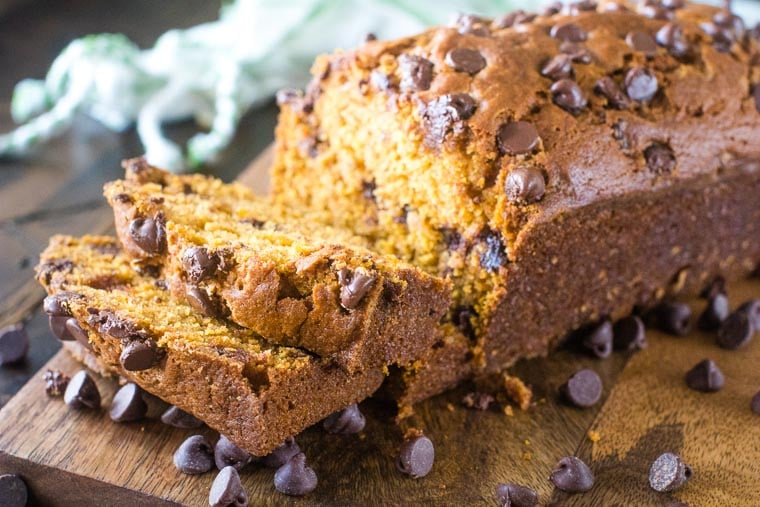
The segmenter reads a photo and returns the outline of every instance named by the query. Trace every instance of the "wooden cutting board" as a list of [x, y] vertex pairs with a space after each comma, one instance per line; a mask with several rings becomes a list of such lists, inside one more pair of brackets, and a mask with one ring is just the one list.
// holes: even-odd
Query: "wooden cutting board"
[[[749, 410], [750, 399], [760, 388], [760, 334], [742, 351], [718, 349], [711, 334], [696, 332], [678, 339], [649, 331], [649, 349], [630, 355], [616, 353], [608, 360], [598, 360], [564, 349], [549, 358], [522, 362], [512, 370], [533, 387], [536, 403], [524, 412], [516, 408], [510, 417], [498, 406], [482, 413], [460, 406], [466, 386], [422, 403], [402, 427], [394, 425], [392, 409], [371, 399], [361, 405], [367, 416], [367, 428], [359, 436], [326, 435], [317, 424], [297, 438], [319, 478], [317, 491], [302, 499], [277, 494], [273, 486], [273, 470], [251, 465], [241, 475], [252, 505], [462, 505], [493, 504], [492, 493], [498, 482], [517, 482], [537, 489], [542, 505], [665, 505], [679, 500], [693, 506], [760, 505], [760, 417]], [[214, 473], [191, 477], [177, 472], [172, 463], [172, 453], [186, 437], [198, 431], [173, 429], [152, 418], [139, 423], [115, 424], [106, 412], [117, 385], [114, 380], [97, 378], [105, 409], [93, 412], [76, 412], [45, 395], [42, 374], [46, 368], [56, 368], [72, 374], [82, 367], [62, 350], [0, 410], [0, 473], [18, 473], [27, 481], [34, 503], [41, 505], [206, 505]], [[404, 428], [419, 427], [435, 442], [436, 460], [432, 473], [420, 481], [407, 478], [396, 472], [393, 459]], [[557, 387], [580, 367], [591, 367], [600, 374], [605, 384], [604, 399], [592, 409], [581, 410], [563, 405], [557, 395]], [[684, 488], [672, 494], [656, 493], [648, 487], [648, 469], [654, 458], [664, 451], [678, 452], [694, 469], [694, 479]], [[547, 476], [559, 457], [574, 454], [589, 462], [596, 476], [595, 488], [583, 495], [570, 495], [554, 490]], [[686, 389], [683, 373], [703, 358], [714, 359], [726, 375], [725, 389], [706, 395]], [[239, 179], [262, 192], [268, 186], [267, 170], [272, 154], [266, 151]], [[747, 280], [728, 288], [734, 306], [751, 297], [760, 297], [760, 280]], [[598, 433], [599, 440], [592, 443], [588, 432]], [[705, 303], [694, 300], [696, 313]], [[211, 430], [202, 430], [209, 438], [217, 438]]]

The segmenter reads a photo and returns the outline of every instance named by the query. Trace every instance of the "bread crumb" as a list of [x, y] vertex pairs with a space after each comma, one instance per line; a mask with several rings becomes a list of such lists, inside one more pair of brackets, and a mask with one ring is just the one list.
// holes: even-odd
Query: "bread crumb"
[[514, 412], [512, 406], [510, 405], [506, 405], [503, 410], [504, 414], [509, 417], [513, 417], [514, 416]]
[[447, 403], [446, 407], [448, 411], [453, 412], [455, 411], [455, 408], [453, 404], [451, 403]]
[[524, 460], [528, 461], [532, 460], [532, 453], [528, 452], [524, 452], [521, 456]]
[[523, 443], [525, 444], [523, 445], [529, 446], [531, 445], [531, 441], [529, 439], [525, 439]]
[[526, 410], [530, 405], [532, 397], [532, 391], [522, 380], [517, 377], [512, 376], [507, 373], [503, 373], [503, 386], [508, 397], [518, 405], [521, 410]]
[[601, 436], [598, 432], [593, 430], [589, 430], [587, 433], [587, 436], [590, 441], [594, 443], [598, 442], [601, 438]]

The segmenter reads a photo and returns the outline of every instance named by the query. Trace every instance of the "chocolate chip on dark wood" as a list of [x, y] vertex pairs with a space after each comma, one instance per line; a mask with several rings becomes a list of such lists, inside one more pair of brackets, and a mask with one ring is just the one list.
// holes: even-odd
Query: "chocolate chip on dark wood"
[[499, 129], [497, 135], [497, 142], [501, 153], [509, 155], [518, 155], [530, 153], [536, 148], [540, 140], [539, 134], [533, 124], [523, 121], [515, 121], [503, 124]]
[[210, 253], [206, 247], [193, 246], [184, 250], [182, 258], [183, 267], [186, 275], [191, 282], [197, 283], [214, 275], [219, 264], [219, 258], [214, 254]]
[[576, 63], [587, 64], [592, 62], [593, 56], [587, 47], [581, 43], [566, 41], [561, 43], [559, 48], [560, 52], [567, 55]]
[[737, 312], [741, 312], [746, 314], [752, 327], [755, 332], [760, 332], [760, 299], [752, 299], [742, 304], [737, 310]]
[[660, 143], [653, 143], [644, 150], [644, 156], [649, 170], [655, 174], [668, 174], [672, 173], [676, 165], [676, 159], [672, 150], [668, 145]]
[[658, 91], [658, 81], [655, 75], [647, 69], [642, 67], [634, 67], [629, 70], [625, 77], [625, 85], [628, 96], [633, 100], [640, 102], [647, 102], [651, 100]]
[[63, 395], [70, 380], [69, 377], [59, 370], [55, 370], [47, 369], [43, 377], [45, 384], [45, 391], [48, 396], [53, 397], [58, 397]]
[[560, 388], [561, 393], [567, 401], [576, 406], [583, 408], [590, 407], [597, 403], [601, 398], [603, 389], [601, 379], [597, 373], [589, 369], [581, 369], [570, 377]]
[[201, 435], [193, 435], [186, 439], [175, 452], [173, 458], [174, 463], [177, 469], [187, 474], [202, 474], [212, 469], [214, 465], [213, 449], [211, 445], [205, 437]]
[[751, 410], [756, 414], [760, 415], [760, 391], [754, 395], [751, 400], [750, 405]]
[[586, 33], [576, 24], [569, 22], [555, 25], [552, 27], [550, 33], [551, 37], [561, 41], [574, 42], [580, 42], [585, 41], [588, 37]]
[[328, 433], [345, 435], [359, 433], [365, 428], [366, 421], [357, 404], [353, 404], [345, 409], [332, 414], [325, 419], [323, 423], [323, 427]]
[[572, 58], [568, 55], [562, 53], [555, 56], [548, 61], [541, 69], [541, 75], [549, 78], [553, 80], [558, 80], [564, 78], [568, 78], [573, 76]]
[[605, 76], [598, 80], [595, 86], [595, 90], [608, 99], [608, 105], [617, 109], [625, 109], [631, 104], [630, 100], [613, 78]]
[[462, 398], [462, 405], [468, 408], [484, 411], [488, 409], [492, 403], [496, 401], [493, 395], [483, 392], [469, 392]]
[[4, 507], [26, 507], [28, 498], [28, 491], [25, 482], [18, 475], [12, 474], [4, 474], [0, 476], [0, 504]]
[[479, 51], [467, 48], [458, 47], [451, 50], [445, 55], [445, 63], [456, 71], [463, 72], [473, 75], [481, 71], [486, 65], [486, 61]]
[[717, 344], [723, 348], [733, 350], [743, 347], [750, 342], [755, 331], [746, 312], [737, 311], [730, 314], [720, 325], [717, 335]]
[[486, 248], [480, 253], [479, 258], [480, 264], [482, 268], [490, 272], [497, 271], [500, 267], [505, 265], [507, 261], [507, 257], [503, 241], [501, 235], [496, 231], [489, 229], [481, 233], [481, 238]]
[[122, 365], [127, 371], [141, 371], [151, 368], [157, 362], [158, 356], [156, 343], [151, 340], [136, 340], [128, 343], [124, 346], [119, 358]]
[[89, 340], [89, 336], [87, 332], [83, 329], [79, 323], [75, 318], [72, 317], [65, 320], [65, 326], [69, 336], [73, 337], [77, 341], [88, 349], [93, 350], [92, 346]]
[[689, 46], [683, 34], [682, 28], [677, 23], [668, 23], [657, 31], [655, 38], [657, 43], [667, 49], [670, 54], [676, 57], [681, 57], [685, 55], [689, 52]]
[[276, 472], [274, 478], [275, 489], [281, 493], [293, 496], [303, 496], [315, 490], [318, 482], [316, 474], [313, 469], [306, 464], [306, 456], [302, 453], [298, 453], [279, 468]]
[[600, 323], [591, 328], [588, 333], [582, 341], [583, 347], [599, 358], [606, 358], [611, 355], [613, 347], [613, 327], [610, 320], [606, 319]]
[[687, 335], [691, 328], [691, 317], [692, 313], [691, 308], [688, 304], [679, 302], [663, 302], [651, 311], [647, 318], [653, 325], [662, 331], [671, 335], [682, 336]]
[[195, 287], [191, 286], [186, 290], [186, 302], [196, 311], [208, 317], [216, 318], [220, 316], [220, 312], [217, 304], [212, 299], [204, 289], [196, 286]]
[[248, 504], [248, 497], [240, 479], [238, 472], [231, 466], [223, 469], [218, 473], [212, 484], [209, 494], [209, 503], [210, 507], [246, 507]]
[[713, 331], [719, 329], [724, 320], [727, 318], [730, 312], [728, 299], [726, 295], [721, 293], [717, 293], [708, 301], [707, 305], [699, 317], [697, 324], [698, 328], [707, 331]]
[[262, 458], [261, 463], [268, 467], [275, 468], [279, 468], [295, 455], [301, 452], [300, 448], [294, 438], [290, 437], [280, 446], [273, 451], [268, 455]]
[[200, 428], [204, 423], [199, 419], [175, 406], [171, 406], [162, 414], [161, 419], [163, 423], [174, 427], [186, 429], [193, 429]]
[[145, 252], [151, 254], [158, 254], [163, 252], [166, 247], [166, 239], [164, 222], [160, 213], [156, 218], [146, 217], [139, 217], [133, 220], [129, 226], [129, 234], [135, 244]]
[[594, 477], [593, 473], [585, 462], [574, 456], [568, 456], [560, 459], [552, 471], [550, 477], [551, 482], [560, 490], [570, 493], [577, 493], [589, 491], [594, 486]]
[[253, 456], [233, 443], [223, 435], [221, 435], [214, 448], [214, 461], [218, 469], [221, 470], [230, 465], [239, 471], [253, 460]]
[[399, 84], [401, 91], [423, 91], [429, 89], [433, 75], [433, 63], [426, 59], [419, 56], [404, 54], [398, 57], [398, 66], [401, 78]]
[[100, 407], [101, 399], [98, 388], [91, 376], [84, 370], [79, 370], [70, 380], [64, 394], [64, 400], [67, 405], [76, 409], [95, 409]]
[[531, 204], [539, 201], [544, 197], [546, 183], [543, 173], [540, 169], [526, 165], [519, 165], [510, 171], [505, 180], [505, 194], [510, 202], [518, 204]]
[[538, 495], [536, 491], [530, 488], [512, 483], [503, 483], [497, 485], [495, 489], [495, 499], [499, 507], [535, 507], [538, 503]]
[[618, 350], [631, 351], [647, 348], [648, 344], [646, 338], [646, 333], [645, 326], [642, 320], [637, 316], [632, 315], [621, 319], [615, 323], [613, 328], [614, 342], [614, 348]]
[[25, 359], [27, 353], [29, 348], [29, 339], [24, 324], [13, 324], [0, 329], [0, 366], [8, 365], [18, 363]]
[[686, 373], [685, 379], [688, 387], [692, 389], [704, 392], [715, 392], [719, 390], [724, 386], [725, 380], [724, 375], [715, 363], [712, 360], [706, 359], [696, 365]]
[[113, 421], [120, 422], [129, 422], [139, 420], [145, 417], [147, 413], [148, 407], [142, 396], [142, 391], [137, 384], [131, 383], [127, 383], [118, 390], [113, 399], [110, 410], [110, 417]]
[[340, 287], [340, 302], [342, 307], [348, 310], [354, 310], [364, 297], [373, 287], [377, 277], [368, 273], [362, 269], [352, 271], [346, 268], [342, 268], [338, 273], [338, 279]]
[[692, 477], [693, 473], [690, 467], [677, 455], [670, 452], [666, 452], [657, 457], [651, 466], [649, 473], [649, 482], [652, 489], [659, 492], [668, 492], [673, 491], [681, 487]]
[[657, 43], [654, 37], [647, 32], [637, 31], [631, 31], [626, 36], [626, 42], [631, 48], [648, 56], [654, 56], [657, 51]]
[[434, 462], [435, 452], [432, 441], [424, 435], [419, 435], [405, 440], [400, 449], [396, 462], [397, 469], [401, 472], [413, 478], [418, 478], [426, 476], [431, 470]]
[[576, 113], [587, 106], [587, 99], [584, 92], [576, 82], [570, 79], [562, 79], [552, 84], [550, 88], [553, 98], [554, 103], [560, 107], [572, 113]]

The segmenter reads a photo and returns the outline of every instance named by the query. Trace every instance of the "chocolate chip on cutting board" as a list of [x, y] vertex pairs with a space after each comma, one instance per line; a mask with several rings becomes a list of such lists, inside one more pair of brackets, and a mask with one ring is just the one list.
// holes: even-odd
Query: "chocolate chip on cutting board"
[[248, 497], [240, 479], [238, 472], [233, 467], [229, 466], [221, 470], [217, 475], [210, 489], [209, 496], [209, 503], [210, 507], [246, 507], [248, 504]]
[[330, 415], [324, 420], [323, 427], [328, 433], [345, 435], [359, 433], [364, 429], [366, 423], [366, 419], [359, 409], [357, 404], [353, 404], [345, 409]]
[[118, 390], [113, 399], [110, 410], [110, 418], [116, 422], [129, 422], [139, 420], [146, 416], [148, 409], [147, 403], [144, 401], [141, 388], [136, 383], [127, 383]]
[[0, 329], [0, 366], [4, 366], [18, 363], [25, 359], [29, 348], [29, 338], [24, 324], [13, 324]]
[[560, 459], [555, 467], [552, 471], [550, 477], [551, 482], [560, 490], [570, 493], [577, 493], [589, 491], [594, 486], [594, 476], [588, 465], [578, 458], [574, 456], [568, 456]]
[[590, 407], [597, 403], [601, 398], [603, 389], [601, 379], [597, 373], [590, 369], [581, 369], [570, 377], [560, 388], [560, 392], [568, 402], [577, 407], [584, 408]]
[[693, 473], [691, 468], [677, 455], [669, 451], [658, 456], [651, 466], [649, 474], [649, 482], [652, 489], [659, 492], [669, 492], [680, 488], [692, 477]]
[[432, 441], [427, 437], [423, 435], [418, 435], [405, 440], [400, 448], [396, 461], [397, 469], [401, 472], [415, 479], [426, 476], [431, 470], [434, 462], [435, 452]]
[[274, 477], [274, 485], [278, 492], [293, 496], [302, 496], [315, 490], [319, 481], [313, 469], [306, 464], [306, 457], [302, 452], [295, 455], [277, 470]]
[[706, 359], [696, 365], [686, 373], [685, 379], [688, 387], [694, 390], [705, 392], [715, 392], [719, 390], [724, 386], [725, 378], [722, 372], [712, 360]]
[[81, 369], [70, 380], [64, 394], [64, 400], [66, 404], [75, 409], [96, 409], [100, 407], [101, 397], [97, 385], [87, 371]]
[[177, 469], [187, 474], [202, 474], [212, 469], [214, 465], [214, 451], [212, 446], [204, 436], [200, 435], [194, 435], [187, 438], [174, 453], [173, 460]]
[[500, 507], [535, 507], [538, 503], [538, 495], [536, 491], [527, 487], [511, 483], [503, 483], [497, 485], [495, 491], [495, 500]]
[[253, 456], [249, 453], [236, 445], [223, 435], [221, 435], [214, 448], [214, 461], [218, 469], [221, 470], [230, 465], [239, 471], [249, 463], [253, 461]]

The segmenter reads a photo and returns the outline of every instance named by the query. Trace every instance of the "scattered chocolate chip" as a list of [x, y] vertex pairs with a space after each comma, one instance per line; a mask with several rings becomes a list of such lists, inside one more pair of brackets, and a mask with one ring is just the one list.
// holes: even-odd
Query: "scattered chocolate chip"
[[84, 408], [96, 409], [100, 407], [101, 399], [98, 388], [91, 376], [84, 370], [79, 370], [70, 380], [64, 394], [64, 400], [66, 404], [75, 409], [86, 409]]
[[561, 43], [559, 48], [560, 52], [569, 56], [574, 63], [588, 64], [593, 60], [593, 56], [586, 46], [581, 43], [567, 41]]
[[266, 466], [272, 468], [279, 468], [294, 456], [302, 451], [294, 439], [290, 436], [284, 443], [262, 459], [262, 463]]
[[646, 338], [645, 326], [642, 320], [637, 316], [628, 316], [616, 322], [613, 329], [614, 341], [614, 348], [619, 350], [630, 351], [647, 348], [648, 344]]
[[353, 404], [345, 409], [332, 414], [324, 420], [323, 427], [328, 433], [345, 435], [359, 433], [364, 429], [366, 422], [365, 418], [359, 409], [357, 404]]
[[253, 456], [233, 443], [223, 435], [221, 435], [215, 446], [213, 454], [216, 467], [221, 470], [230, 465], [238, 471], [253, 460]]
[[712, 360], [706, 359], [700, 362], [687, 372], [685, 377], [687, 385], [692, 389], [704, 392], [714, 392], [719, 390], [723, 387], [725, 380], [724, 375], [715, 363]]
[[401, 77], [399, 86], [402, 91], [423, 91], [429, 89], [432, 80], [433, 72], [433, 63], [426, 59], [419, 56], [404, 54], [398, 57], [398, 66]]
[[89, 340], [89, 336], [74, 317], [66, 319], [65, 324], [66, 330], [69, 336], [73, 337], [77, 341], [88, 349], [93, 350], [92, 346]]
[[376, 280], [376, 276], [370, 274], [363, 270], [356, 269], [353, 272], [343, 267], [338, 273], [338, 279], [340, 287], [340, 302], [342, 307], [348, 310], [355, 309], [363, 298], [370, 290], [373, 286]]
[[633, 100], [640, 102], [647, 102], [651, 100], [657, 92], [658, 88], [658, 82], [656, 77], [652, 72], [645, 68], [641, 67], [634, 67], [629, 70], [625, 77], [625, 85], [628, 96]]
[[533, 151], [539, 143], [540, 138], [536, 129], [531, 123], [523, 121], [516, 121], [503, 124], [499, 129], [497, 136], [497, 140], [498, 146], [502, 154], [515, 155], [527, 154]]
[[560, 459], [555, 467], [552, 471], [550, 477], [551, 482], [560, 490], [570, 493], [577, 493], [589, 491], [593, 487], [594, 481], [594, 477], [593, 473], [588, 466], [581, 460], [574, 456], [568, 456]]
[[182, 257], [182, 262], [185, 273], [189, 280], [194, 283], [198, 283], [204, 279], [212, 276], [215, 274], [219, 264], [219, 258], [213, 254], [205, 247], [193, 246], [184, 250]]
[[47, 369], [43, 377], [45, 384], [45, 391], [48, 396], [53, 397], [58, 397], [63, 395], [70, 380], [70, 378], [59, 370], [55, 370]]
[[476, 74], [486, 66], [486, 61], [479, 51], [466, 48], [459, 47], [451, 50], [445, 55], [445, 63], [456, 71], [465, 72], [471, 75]]
[[670, 54], [676, 57], [681, 57], [687, 54], [689, 50], [688, 42], [686, 40], [683, 34], [682, 28], [677, 23], [667, 23], [657, 31], [655, 38], [657, 43], [667, 49]]
[[659, 492], [668, 492], [676, 490], [685, 484], [691, 477], [693, 473], [690, 467], [682, 461], [678, 455], [668, 452], [666, 452], [657, 457], [650, 468], [649, 477], [649, 482], [652, 489]]
[[4, 366], [21, 362], [25, 358], [29, 348], [29, 339], [24, 324], [13, 324], [0, 329], [0, 366]]
[[129, 422], [139, 420], [146, 416], [148, 408], [146, 402], [144, 401], [140, 387], [133, 383], [127, 383], [118, 390], [113, 399], [110, 410], [110, 417], [113, 421], [120, 422]]
[[27, 505], [28, 495], [27, 487], [24, 481], [18, 475], [10, 474], [0, 475], [0, 504], [4, 507], [23, 507]]
[[730, 314], [720, 325], [717, 335], [717, 344], [721, 347], [727, 349], [734, 350], [742, 347], [749, 343], [754, 333], [754, 329], [746, 312], [737, 311]]
[[555, 25], [552, 27], [550, 33], [551, 37], [561, 41], [574, 42], [582, 42], [587, 39], [587, 35], [580, 27], [573, 23], [569, 22]]
[[507, 262], [507, 256], [501, 235], [496, 231], [489, 229], [481, 234], [482, 241], [485, 245], [485, 249], [480, 253], [479, 258], [481, 267], [490, 272], [496, 271]]
[[760, 331], [760, 300], [756, 299], [752, 299], [742, 304], [736, 311], [741, 312], [747, 314], [748, 318], [753, 329], [756, 332]]
[[568, 401], [575, 406], [583, 408], [590, 407], [597, 403], [601, 399], [603, 389], [601, 379], [597, 373], [590, 369], [581, 369], [570, 377], [560, 388], [560, 392], [564, 397]]
[[147, 253], [152, 254], [158, 254], [163, 252], [166, 247], [166, 239], [165, 228], [162, 216], [159, 214], [156, 218], [146, 217], [139, 217], [133, 220], [129, 226], [129, 235], [137, 246]]
[[550, 88], [553, 98], [555, 104], [564, 109], [572, 113], [576, 113], [587, 106], [587, 99], [584, 93], [578, 84], [574, 81], [570, 79], [562, 79], [552, 84]]
[[652, 37], [649, 33], [640, 31], [631, 31], [626, 36], [626, 42], [630, 47], [636, 51], [644, 53], [647, 56], [652, 56], [656, 55], [657, 49], [657, 44], [654, 37]]
[[655, 174], [670, 174], [675, 169], [676, 163], [676, 159], [672, 150], [668, 145], [659, 143], [653, 143], [644, 150], [644, 156], [649, 170]]
[[700, 330], [713, 331], [720, 328], [721, 324], [728, 316], [730, 312], [728, 299], [726, 295], [721, 293], [716, 293], [709, 301], [703, 312], [700, 314], [697, 325]]
[[752, 411], [756, 414], [760, 415], [760, 392], [757, 392], [752, 398], [750, 403], [750, 407]]
[[435, 143], [440, 144], [445, 139], [446, 135], [452, 132], [456, 134], [464, 130], [463, 121], [471, 117], [475, 112], [477, 105], [475, 101], [470, 95], [462, 93], [454, 93], [441, 96], [427, 103], [422, 109], [421, 113], [423, 121], [427, 129], [427, 137]]
[[187, 474], [202, 474], [212, 469], [214, 465], [213, 449], [211, 445], [205, 437], [201, 435], [193, 435], [186, 439], [174, 453], [173, 461], [177, 469]]
[[568, 55], [561, 53], [550, 59], [541, 69], [541, 75], [549, 78], [553, 80], [558, 80], [564, 78], [568, 78], [573, 76], [572, 58]]
[[468, 408], [484, 411], [488, 409], [491, 404], [495, 402], [495, 398], [491, 394], [482, 392], [469, 392], [462, 398], [462, 405]]
[[363, 39], [363, 43], [372, 42], [378, 40], [378, 38], [376, 34], [371, 32], [367, 32], [369, 33], [366, 33]]
[[313, 469], [306, 464], [306, 457], [302, 452], [295, 455], [277, 470], [274, 477], [274, 483], [276, 490], [282, 493], [293, 496], [302, 496], [315, 490], [318, 482], [316, 474]]
[[204, 423], [192, 415], [182, 410], [175, 406], [171, 406], [162, 414], [161, 419], [163, 423], [177, 428], [190, 429], [200, 428]]
[[497, 484], [495, 491], [495, 500], [500, 507], [535, 507], [538, 503], [538, 495], [535, 490], [527, 487], [511, 483], [503, 484]]
[[673, 18], [673, 13], [669, 10], [659, 5], [651, 3], [646, 2], [639, 5], [637, 9], [639, 13], [645, 17], [653, 19], [665, 20], [669, 20]]
[[688, 304], [679, 302], [662, 302], [647, 315], [647, 320], [653, 325], [662, 331], [671, 335], [682, 336], [687, 335], [691, 328], [691, 308]]
[[458, 33], [465, 35], [472, 35], [484, 37], [490, 35], [490, 31], [486, 24], [486, 20], [480, 17], [467, 14], [459, 14], [454, 21], [454, 25], [457, 29]]
[[195, 286], [190, 286], [186, 292], [186, 302], [196, 311], [208, 317], [216, 318], [220, 316], [220, 314], [218, 306], [207, 293], [206, 291], [199, 287]]
[[435, 451], [432, 441], [424, 435], [419, 435], [405, 440], [400, 449], [396, 462], [397, 469], [401, 472], [410, 476], [415, 479], [426, 476], [432, 468], [435, 456]]
[[504, 187], [507, 198], [510, 202], [520, 204], [531, 204], [539, 201], [543, 198], [545, 191], [545, 179], [542, 171], [535, 167], [524, 165], [519, 165], [511, 170], [506, 178]]
[[218, 473], [211, 487], [209, 494], [209, 503], [210, 507], [246, 507], [248, 504], [248, 496], [242, 484], [238, 472], [231, 466], [223, 469]]
[[494, 28], [499, 29], [508, 28], [520, 24], [528, 23], [532, 21], [536, 18], [536, 14], [531, 13], [527, 13], [523, 10], [519, 9], [506, 14], [495, 19], [493, 23]]
[[615, 81], [614, 79], [608, 76], [604, 76], [598, 80], [595, 86], [595, 90], [605, 97], [608, 101], [609, 105], [617, 109], [624, 109], [630, 106], [630, 100]]
[[611, 355], [613, 347], [613, 327], [610, 319], [606, 319], [590, 329], [588, 334], [584, 338], [582, 343], [585, 348], [594, 354], [597, 358], [606, 358]]
[[151, 368], [156, 362], [158, 358], [156, 343], [152, 340], [136, 340], [128, 343], [124, 346], [119, 359], [123, 367], [129, 371], [139, 371]]

